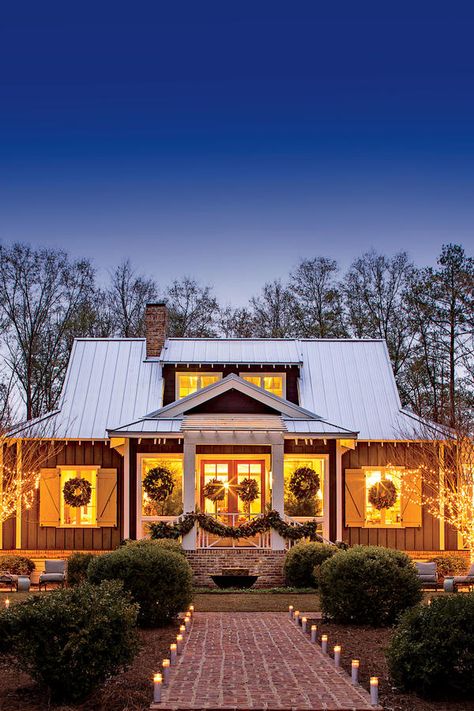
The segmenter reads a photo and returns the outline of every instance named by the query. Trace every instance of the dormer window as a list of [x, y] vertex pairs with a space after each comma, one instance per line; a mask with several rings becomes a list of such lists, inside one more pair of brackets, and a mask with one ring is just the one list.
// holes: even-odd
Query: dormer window
[[279, 397], [284, 398], [286, 397], [286, 381], [285, 374], [278, 374], [278, 375], [266, 373], [258, 374], [254, 373], [244, 374], [240, 373], [240, 377], [249, 382]]
[[222, 374], [208, 373], [176, 373], [176, 387], [177, 399], [181, 399], [216, 382], [222, 378]]

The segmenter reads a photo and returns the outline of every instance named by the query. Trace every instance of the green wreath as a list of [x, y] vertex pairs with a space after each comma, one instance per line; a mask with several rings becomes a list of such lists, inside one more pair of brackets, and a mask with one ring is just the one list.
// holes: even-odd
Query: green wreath
[[63, 489], [64, 502], [68, 505], [75, 508], [79, 508], [82, 506], [87, 506], [91, 500], [92, 490], [91, 483], [86, 479], [75, 477], [65, 482]]
[[157, 466], [157, 467], [150, 469], [143, 480], [143, 487], [146, 493], [151, 500], [156, 503], [162, 503], [171, 495], [174, 489], [174, 483], [173, 474], [168, 468], [161, 466]]
[[371, 486], [368, 493], [368, 500], [377, 510], [388, 509], [392, 507], [396, 503], [398, 494], [393, 481], [386, 479], [376, 483]]
[[312, 498], [316, 495], [320, 488], [320, 478], [316, 471], [309, 467], [298, 467], [293, 473], [290, 479], [289, 486], [289, 490], [295, 497], [299, 501], [307, 500]]
[[224, 486], [222, 482], [218, 479], [214, 478], [204, 485], [203, 490], [203, 494], [205, 498], [215, 503], [225, 500], [226, 491]]
[[241, 481], [238, 487], [238, 495], [241, 500], [245, 503], [250, 504], [258, 498], [260, 492], [259, 488], [258, 483], [255, 479], [248, 477]]

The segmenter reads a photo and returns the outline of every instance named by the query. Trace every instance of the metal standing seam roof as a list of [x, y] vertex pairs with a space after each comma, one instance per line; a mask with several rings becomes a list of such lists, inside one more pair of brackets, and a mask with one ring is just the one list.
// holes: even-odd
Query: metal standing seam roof
[[[134, 431], [178, 432], [182, 426], [173, 418], [152, 419], [149, 414], [162, 408], [162, 364], [174, 362], [254, 363], [271, 364], [300, 362], [300, 406], [311, 413], [316, 412], [322, 419], [317, 421], [321, 434], [344, 430], [357, 433], [360, 440], [393, 440], [414, 437], [420, 429], [417, 418], [402, 410], [385, 342], [380, 340], [190, 339], [168, 339], [162, 359], [146, 359], [145, 339], [77, 339], [74, 343], [57, 413], [50, 413], [43, 419], [56, 438], [93, 439], [108, 438], [108, 431]], [[303, 417], [296, 423], [285, 420], [288, 430], [303, 434], [313, 425]], [[31, 427], [42, 427], [30, 422]]]
[[297, 340], [291, 339], [212, 339], [208, 338], [190, 339], [177, 339], [171, 338], [166, 341], [160, 360], [164, 364], [184, 363], [195, 364], [266, 364], [270, 365], [283, 364], [292, 365], [301, 363], [301, 354]]

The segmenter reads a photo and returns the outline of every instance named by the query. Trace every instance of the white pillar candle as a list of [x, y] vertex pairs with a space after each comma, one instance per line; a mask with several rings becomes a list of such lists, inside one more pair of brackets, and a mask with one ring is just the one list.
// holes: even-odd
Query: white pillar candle
[[359, 664], [360, 664], [359, 660], [355, 659], [351, 661], [351, 676], [352, 684], [354, 685], [358, 684]]
[[160, 703], [161, 701], [162, 673], [155, 673], [153, 679], [154, 691], [153, 695], [153, 699], [154, 703]]
[[311, 641], [312, 643], [316, 643], [317, 639], [317, 626], [315, 625], [311, 625]]
[[334, 662], [336, 667], [340, 667], [341, 655], [341, 647], [340, 645], [336, 645], [335, 647], [334, 645]]
[[191, 625], [191, 621], [190, 617], [186, 617], [184, 621], [184, 624], [186, 632], [189, 633], [190, 631]]
[[371, 677], [370, 680], [370, 691], [371, 705], [375, 706], [378, 705], [378, 677]]
[[171, 665], [175, 665], [177, 661], [177, 645], [173, 642], [170, 646], [170, 663]]
[[5, 608], [9, 610], [10, 602], [9, 598], [6, 598], [5, 603]]
[[328, 635], [327, 634], [323, 634], [321, 638], [321, 648], [323, 653], [326, 654], [327, 654], [328, 639]]
[[194, 609], [194, 605], [190, 605], [189, 608], [189, 610], [191, 617], [193, 616], [195, 608]]
[[180, 624], [179, 630], [180, 634], [184, 636], [186, 632], [186, 628], [184, 624], [182, 624], [181, 626]]
[[297, 625], [299, 624], [300, 613], [297, 609], [294, 613], [294, 620]]
[[162, 664], [163, 684], [166, 685], [170, 684], [169, 683], [170, 669], [170, 661], [168, 658], [164, 658]]
[[302, 629], [303, 632], [306, 633], [307, 625], [307, 619], [306, 617], [302, 617], [301, 621]]
[[293, 619], [294, 613], [294, 609], [293, 605], [289, 605], [289, 619]]
[[183, 649], [183, 635], [179, 634], [178, 634], [176, 638], [177, 646], [177, 654], [179, 655], [182, 653]]

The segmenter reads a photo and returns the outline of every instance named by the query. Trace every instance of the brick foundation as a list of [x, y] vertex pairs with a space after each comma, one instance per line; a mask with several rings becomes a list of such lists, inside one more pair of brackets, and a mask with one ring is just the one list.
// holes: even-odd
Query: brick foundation
[[283, 571], [283, 564], [285, 556], [285, 551], [258, 550], [246, 549], [214, 549], [212, 550], [202, 550], [186, 551], [186, 555], [194, 574], [193, 583], [198, 587], [217, 587], [210, 578], [210, 574], [221, 574], [223, 568], [239, 568], [248, 569], [250, 575], [260, 575], [254, 587], [279, 587], [284, 584]]

